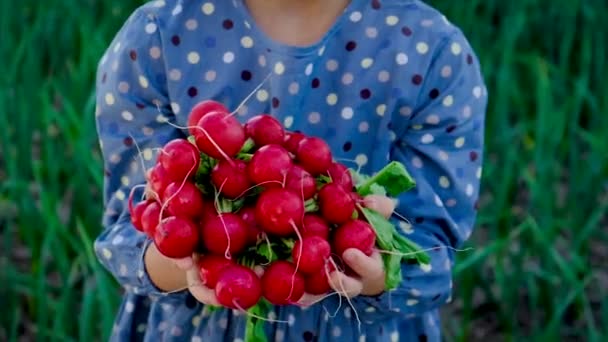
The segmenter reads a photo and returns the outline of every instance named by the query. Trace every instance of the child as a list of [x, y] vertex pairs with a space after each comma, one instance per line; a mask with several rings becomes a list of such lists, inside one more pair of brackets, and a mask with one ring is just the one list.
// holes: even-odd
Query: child
[[[135, 11], [118, 34], [99, 63], [96, 119], [106, 168], [104, 230], [94, 244], [100, 261], [127, 290], [112, 333], [113, 340], [180, 341], [243, 341], [246, 315], [235, 310], [205, 311], [215, 298], [186, 280], [197, 272], [186, 264], [163, 258], [146, 236], [136, 231], [131, 224], [126, 201], [132, 187], [146, 182], [141, 157], [149, 168], [156, 148], [185, 133], [173, 126], [185, 126], [189, 110], [202, 99], [213, 99], [238, 112], [241, 123], [256, 114], [271, 113], [289, 129], [320, 137], [329, 143], [335, 157], [370, 175], [393, 159], [405, 164], [418, 185], [397, 199], [393, 219], [404, 234], [424, 248], [432, 248], [430, 265], [403, 265], [403, 281], [396, 290], [387, 293], [381, 284], [382, 264], [376, 259], [354, 254], [359, 278], [332, 274], [334, 280], [343, 276], [354, 310], [337, 294], [308, 307], [290, 306], [274, 308], [269, 318], [282, 321], [264, 325], [270, 341], [440, 341], [439, 308], [451, 299], [453, 251], [471, 235], [475, 218], [483, 149], [483, 133], [487, 96], [477, 57], [461, 31], [429, 5], [417, 0], [162, 0], [150, 2]], [[391, 213], [391, 204], [382, 199], [374, 208]], [[355, 315], [363, 322], [360, 330]]]

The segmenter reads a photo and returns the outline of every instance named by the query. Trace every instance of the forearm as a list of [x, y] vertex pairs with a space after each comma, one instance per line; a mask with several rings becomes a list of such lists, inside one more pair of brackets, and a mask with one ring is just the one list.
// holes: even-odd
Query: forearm
[[145, 251], [144, 259], [145, 267], [152, 282], [157, 288], [164, 292], [172, 292], [186, 289], [188, 285], [187, 283], [185, 271], [179, 269], [171, 259], [165, 257], [159, 252], [154, 243], [151, 243]]

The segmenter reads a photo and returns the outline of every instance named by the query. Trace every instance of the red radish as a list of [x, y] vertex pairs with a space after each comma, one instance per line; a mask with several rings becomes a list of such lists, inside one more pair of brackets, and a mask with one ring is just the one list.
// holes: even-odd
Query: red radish
[[201, 231], [203, 244], [207, 250], [214, 254], [223, 255], [227, 252], [231, 254], [239, 253], [246, 247], [248, 239], [248, 226], [237, 214], [231, 213], [222, 213], [210, 219], [203, 223]]
[[294, 233], [294, 225], [301, 221], [305, 211], [304, 203], [300, 196], [288, 189], [272, 188], [261, 193], [256, 203], [256, 210], [255, 214], [256, 220], [261, 228], [265, 232], [279, 236], [288, 236]]
[[302, 167], [314, 176], [316, 176], [326, 172], [331, 165], [332, 161], [332, 154], [329, 145], [322, 139], [315, 137], [306, 137], [300, 141], [296, 155], [297, 160]]
[[273, 144], [281, 145], [284, 141], [285, 137], [285, 132], [281, 123], [274, 117], [268, 114], [260, 114], [262, 115], [257, 115], [248, 120], [245, 127], [247, 135], [252, 138], [257, 147]]
[[313, 197], [316, 193], [317, 189], [315, 179], [306, 171], [298, 165], [294, 164], [290, 169], [286, 177], [285, 188], [292, 190], [300, 195], [305, 201]]
[[141, 221], [142, 215], [145, 210], [150, 202], [151, 201], [140, 201], [137, 205], [133, 206], [129, 202], [130, 206], [130, 212], [131, 222], [136, 229], [141, 232], [144, 232], [143, 226]]
[[270, 264], [264, 273], [261, 280], [262, 282], [263, 296], [271, 303], [275, 305], [286, 305], [295, 303], [300, 300], [304, 293], [304, 277], [298, 272], [296, 273], [295, 265], [290, 262], [282, 260], [277, 260]]
[[[284, 182], [286, 176], [293, 164], [292, 160], [287, 150], [278, 145], [267, 145], [258, 149], [253, 155], [247, 166], [247, 172], [250, 179], [254, 184], [259, 184], [264, 183], [265, 188], [278, 186]], [[278, 182], [278, 184], [270, 183], [266, 182]]]
[[353, 191], [353, 181], [350, 172], [347, 167], [342, 164], [337, 162], [333, 162], [330, 166], [327, 171], [333, 183], [336, 183], [342, 186], [345, 190], [349, 191]]
[[174, 181], [182, 181], [187, 178], [193, 178], [195, 175], [199, 166], [200, 160], [199, 152], [193, 144], [184, 139], [174, 139], [166, 144], [161, 151], [158, 158], [158, 162], [167, 173], [168, 178]]
[[189, 218], [199, 218], [203, 209], [203, 199], [200, 191], [193, 182], [185, 182], [182, 187], [181, 182], [172, 182], [166, 189], [163, 195], [163, 197], [166, 202], [166, 208], [171, 215]]
[[258, 226], [257, 222], [255, 218], [255, 206], [246, 206], [241, 208], [238, 213], [243, 220], [248, 226], [248, 245], [256, 245], [259, 236], [262, 231]]
[[141, 219], [143, 230], [148, 236], [153, 238], [161, 219], [160, 215], [161, 213], [161, 205], [157, 202], [150, 202], [142, 214]]
[[246, 173], [247, 163], [241, 160], [235, 159], [230, 160], [220, 160], [213, 169], [211, 173], [211, 181], [218, 190], [226, 197], [230, 199], [235, 199], [245, 193], [252, 186]]
[[340, 185], [335, 183], [330, 183], [323, 186], [318, 192], [319, 208], [322, 215], [329, 223], [340, 224], [347, 222], [352, 218], [355, 208], [355, 204], [349, 192], [347, 191]]
[[292, 257], [297, 267], [298, 271], [304, 274], [312, 274], [323, 268], [331, 253], [331, 248], [329, 242], [318, 236], [311, 236], [303, 238], [302, 240], [296, 242], [292, 250]]
[[299, 145], [300, 141], [307, 137], [303, 134], [298, 132], [286, 132], [284, 141], [283, 146], [291, 153], [295, 155], [297, 152]]
[[162, 166], [162, 165], [158, 163], [148, 171], [147, 177], [147, 181], [149, 186], [157, 200], [161, 201], [164, 192], [166, 188], [171, 182], [169, 175], [166, 171]]
[[212, 255], [206, 255], [200, 258], [198, 263], [199, 271], [199, 275], [201, 279], [202, 284], [211, 289], [214, 289], [217, 283], [220, 273], [226, 268], [234, 264], [234, 262], [222, 256]]
[[330, 276], [334, 269], [335, 269], [332, 264], [328, 263], [327, 265], [315, 271], [315, 273], [305, 276], [305, 292], [314, 295], [320, 295], [328, 293], [331, 289], [328, 278], [328, 273]]
[[224, 269], [219, 275], [217, 283], [215, 287], [215, 293], [219, 303], [225, 307], [241, 310], [246, 310], [258, 303], [262, 295], [262, 284], [260, 279], [252, 269], [236, 264]]
[[196, 144], [200, 151], [215, 159], [224, 159], [233, 157], [240, 151], [244, 144], [246, 139], [245, 130], [238, 120], [233, 116], [221, 111], [216, 111], [205, 115], [201, 119], [196, 125], [200, 128], [194, 133]]
[[204, 100], [195, 105], [192, 109], [189, 115], [187, 124], [191, 135], [195, 135], [197, 133], [201, 131], [195, 127], [201, 119], [205, 115], [215, 111], [227, 113], [230, 111], [221, 103], [216, 101], [210, 100]]
[[330, 228], [326, 221], [320, 216], [310, 213], [306, 213], [302, 221], [302, 226], [301, 233], [303, 237], [312, 236], [318, 236], [326, 240], [327, 240], [329, 236], [329, 232]]
[[160, 253], [169, 258], [183, 258], [191, 256], [195, 250], [199, 241], [199, 236], [197, 226], [189, 220], [178, 217], [172, 216], [162, 220], [158, 227], [154, 236], [154, 242]]
[[200, 214], [201, 219], [201, 223], [213, 218], [217, 216], [218, 214], [214, 201], [210, 200], [203, 199], [203, 208]]
[[332, 247], [334, 252], [341, 257], [346, 250], [350, 248], [355, 248], [360, 250], [365, 254], [369, 256], [372, 254], [375, 243], [375, 233], [372, 227], [367, 222], [360, 220], [352, 220], [337, 228], [334, 232], [332, 238]]

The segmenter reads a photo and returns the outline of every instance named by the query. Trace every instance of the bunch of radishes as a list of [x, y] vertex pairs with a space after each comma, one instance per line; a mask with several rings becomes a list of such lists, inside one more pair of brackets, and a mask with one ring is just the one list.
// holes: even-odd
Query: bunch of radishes
[[[413, 186], [413, 182], [401, 164], [393, 163], [373, 177], [360, 175], [333, 159], [330, 147], [320, 138], [286, 130], [273, 116], [264, 114], [253, 117], [243, 124], [220, 103], [213, 101], [203, 101], [193, 108], [188, 121], [189, 138], [171, 140], [161, 150], [155, 165], [148, 170], [145, 199], [134, 206], [130, 197], [129, 206], [133, 225], [152, 239], [160, 252], [169, 258], [185, 258], [197, 253], [200, 257], [198, 265], [202, 284], [214, 290], [220, 304], [229, 308], [248, 310], [263, 298], [273, 305], [285, 305], [297, 303], [304, 293], [323, 294], [329, 292], [328, 275], [337, 265], [344, 266], [340, 258], [347, 248], [357, 248], [370, 256], [375, 247], [392, 251], [384, 261], [389, 267], [396, 252], [408, 253], [417, 248], [413, 243], [402, 249], [395, 241], [405, 242], [388, 222], [361, 205], [363, 196], [387, 185], [398, 189], [388, 194], [401, 192]], [[259, 277], [253, 268], [264, 265], [263, 275]]]

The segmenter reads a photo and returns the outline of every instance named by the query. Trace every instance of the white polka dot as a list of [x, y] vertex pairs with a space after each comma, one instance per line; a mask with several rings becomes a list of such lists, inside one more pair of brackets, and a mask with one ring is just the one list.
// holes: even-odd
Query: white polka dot
[[412, 159], [412, 163], [414, 167], [419, 168], [423, 168], [423, 164], [422, 160], [418, 157], [413, 157]]
[[158, 114], [156, 118], [156, 121], [159, 123], [167, 123], [169, 121], [167, 117], [162, 114]]
[[468, 118], [472, 115], [472, 111], [471, 107], [467, 105], [463, 109], [463, 116], [464, 118]]
[[411, 107], [405, 106], [404, 106], [399, 109], [399, 113], [403, 116], [410, 116], [412, 113], [413, 112]]
[[454, 145], [456, 148], [460, 148], [464, 146], [465, 140], [465, 138], [464, 137], [460, 137], [455, 140]]
[[449, 95], [445, 97], [442, 102], [443, 106], [448, 107], [452, 106], [454, 101], [454, 99], [452, 95]]
[[266, 57], [264, 55], [260, 55], [258, 58], [258, 62], [260, 66], [266, 66]]
[[125, 264], [121, 264], [119, 268], [119, 274], [124, 277], [125, 276], [128, 274], [128, 270], [126, 265]]
[[113, 49], [114, 53], [117, 53], [120, 49], [122, 44], [119, 40], [118, 42], [116, 42]]
[[171, 69], [169, 73], [169, 79], [173, 81], [179, 81], [181, 78], [182, 74], [180, 70], [178, 69]]
[[126, 199], [125, 191], [124, 193], [122, 190], [117, 190], [119, 191], [116, 191], [115, 195], [117, 199], [121, 200], [121, 201]]
[[357, 165], [361, 167], [367, 164], [368, 160], [368, 157], [364, 154], [360, 154], [356, 156], [355, 161]]
[[[154, 130], [152, 128], [145, 126], [141, 128], [144, 135], [149, 136], [153, 135], [154, 134]], [[137, 166], [138, 164], [136, 163], [133, 164]]]
[[134, 310], [134, 306], [133, 302], [129, 301], [128, 300], [125, 306], [125, 311], [129, 313], [132, 313]]
[[161, 50], [159, 47], [155, 46], [152, 46], [149, 51], [151, 58], [155, 59], [159, 59], [161, 56]]
[[134, 118], [133, 114], [129, 111], [126, 111], [126, 110], [121, 113], [122, 118], [127, 121], [132, 121]]
[[432, 270], [432, 266], [429, 264], [421, 264], [420, 267], [423, 272], [428, 273]]
[[276, 320], [277, 318], [276, 313], [274, 311], [270, 311], [267, 315], [267, 318], [270, 320]]
[[425, 54], [428, 52], [429, 48], [429, 46], [424, 42], [418, 42], [416, 46], [416, 50], [421, 54]]
[[457, 203], [457, 201], [455, 199], [451, 198], [447, 200], [445, 204], [446, 204], [447, 207], [454, 207]]
[[441, 176], [439, 179], [439, 183], [442, 188], [448, 188], [450, 186], [450, 182], [448, 178], [444, 176]]
[[283, 330], [279, 329], [275, 331], [275, 342], [284, 342], [285, 336], [285, 332]]
[[313, 65], [314, 64], [310, 63], [306, 66], [305, 71], [305, 75], [309, 76], [310, 75], [312, 74], [313, 70]]
[[121, 235], [116, 235], [112, 240], [112, 245], [117, 246], [115, 245], [119, 245], [124, 241], [124, 237]]
[[434, 140], [434, 139], [433, 135], [427, 133], [423, 135], [421, 139], [421, 142], [425, 144], [429, 144], [433, 142]]
[[437, 195], [434, 196], [434, 201], [437, 206], [439, 207], [443, 207], [443, 202], [439, 196]]
[[408, 299], [406, 303], [408, 307], [409, 306], [414, 306], [418, 304], [420, 302], [416, 299]]
[[477, 86], [473, 88], [473, 94], [476, 98], [480, 98], [482, 94], [482, 90], [481, 87]]
[[365, 312], [370, 313], [376, 312], [376, 308], [372, 306], [368, 306], [365, 310]]
[[115, 163], [115, 164], [120, 162], [121, 158], [118, 154], [112, 154], [109, 159], [111, 163]]
[[180, 327], [176, 326], [175, 326], [171, 328], [171, 335], [177, 337], [182, 335], [182, 329]]
[[338, 96], [334, 93], [330, 93], [326, 98], [327, 104], [332, 106], [336, 104], [338, 100]]
[[138, 334], [139, 333], [143, 333], [147, 329], [147, 325], [142, 323], [143, 324], [139, 324], [136, 329], [137, 329]]
[[190, 19], [186, 21], [185, 25], [187, 29], [191, 31], [196, 30], [198, 26], [198, 22], [194, 19]]
[[401, 52], [396, 55], [396, 63], [399, 65], [404, 65], [408, 63], [408, 56], [404, 53]]
[[376, 28], [374, 27], [367, 27], [365, 33], [368, 38], [373, 38], [377, 37], [378, 32]]
[[123, 93], [127, 93], [129, 91], [130, 87], [129, 83], [123, 81], [119, 83], [118, 88], [119, 92], [125, 94]]
[[234, 53], [229, 51], [230, 52], [226, 52], [223, 56], [223, 62], [227, 64], [229, 64], [233, 62], [235, 58], [235, 57]]
[[330, 71], [335, 71], [338, 69], [339, 65], [338, 61], [335, 60], [335, 59], [331, 59], [327, 61], [326, 66], [327, 70]]
[[241, 38], [241, 45], [245, 48], [249, 48], [253, 47], [254, 43], [252, 38], [248, 36], [243, 36], [245, 37]]
[[200, 55], [196, 52], [191, 52], [187, 54], [187, 59], [190, 64], [197, 64], [200, 60]]
[[321, 117], [320, 113], [316, 112], [313, 112], [309, 114], [308, 119], [309, 123], [314, 124], [316, 124], [320, 122]]
[[346, 307], [344, 310], [344, 314], [345, 318], [350, 319], [352, 316], [352, 312], [350, 308], [351, 307]]
[[112, 258], [112, 253], [109, 249], [105, 248], [102, 251], [102, 253], [105, 259], [109, 259], [108, 260]]
[[[244, 342], [244, 340], [240, 338], [236, 338], [232, 341], [235, 342]], [[241, 314], [241, 312], [240, 311], [236, 311], [235, 309], [235, 313]]]
[[299, 91], [299, 84], [297, 82], [293, 82], [289, 85], [288, 89], [289, 93], [293, 95], [297, 94]]
[[353, 22], [357, 22], [361, 20], [362, 18], [362, 13], [358, 11], [354, 11], [350, 16], [350, 20]]
[[389, 16], [387, 16], [385, 21], [387, 25], [392, 26], [396, 25], [399, 21], [399, 18], [397, 16], [391, 15]]
[[107, 105], [114, 105], [115, 101], [115, 99], [112, 93], [107, 93], [105, 96], [105, 101]]
[[155, 33], [157, 29], [157, 25], [153, 23], [148, 23], [145, 27], [145, 31], [149, 34], [151, 34]]
[[148, 161], [152, 159], [153, 157], [153, 153], [152, 149], [148, 148], [147, 148], [143, 150], [142, 155], [143, 153], [143, 158]]
[[374, 61], [372, 58], [364, 58], [361, 62], [361, 66], [362, 68], [367, 69], [371, 67], [373, 65]]
[[284, 124], [285, 128], [291, 128], [294, 122], [294, 117], [292, 116], [286, 116], [283, 121], [283, 126]]
[[380, 116], [384, 116], [386, 112], [387, 106], [385, 104], [381, 104], [377, 106], [376, 110], [376, 114]]
[[283, 63], [281, 62], [277, 62], [274, 67], [274, 72], [278, 75], [282, 75], [284, 73], [285, 69], [285, 67]]
[[182, 13], [183, 9], [182, 5], [180, 4], [179, 4], [173, 9], [172, 14], [173, 16], [174, 14], [174, 16], [179, 14]]
[[378, 75], [378, 79], [379, 81], [384, 83], [389, 81], [390, 79], [390, 74], [388, 71], [384, 70], [382, 71], [380, 71]]
[[478, 167], [477, 171], [476, 172], [476, 177], [479, 179], [481, 179], [482, 175], [482, 167]]
[[369, 123], [367, 121], [363, 121], [359, 123], [358, 129], [360, 133], [364, 133], [368, 131], [369, 129]]
[[192, 318], [192, 324], [195, 328], [199, 326], [202, 320], [202, 317], [199, 315], [197, 315]]
[[288, 317], [288, 322], [289, 326], [293, 326], [295, 324], [295, 320], [296, 320], [294, 315], [293, 314], [289, 314]]
[[324, 53], [326, 48], [327, 47], [323, 46], [319, 49], [318, 56], [323, 56]]
[[259, 89], [256, 95], [258, 101], [263, 102], [268, 100], [269, 95], [267, 91], [263, 89]]
[[220, 328], [225, 330], [227, 327], [228, 323], [227, 318], [223, 317], [218, 320], [218, 325]]
[[442, 151], [444, 150], [439, 150], [438, 155], [441, 160], [446, 161], [450, 158], [449, 157], [447, 153], [448, 152]]
[[342, 333], [341, 328], [339, 326], [335, 326], [332, 330], [332, 333], [333, 337], [340, 337]]
[[154, 0], [153, 7], [160, 8], [165, 6], [166, 4], [167, 3], [163, 0], [156, 0], [155, 2]]
[[414, 288], [409, 291], [409, 293], [414, 297], [420, 297], [421, 295], [421, 291], [417, 289]]
[[180, 105], [176, 102], [172, 102], [171, 105], [172, 110], [174, 114], [179, 114], [181, 107], [180, 109]]
[[461, 45], [459, 43], [455, 42], [451, 44], [451, 52], [455, 55], [459, 55], [462, 51]]
[[467, 184], [465, 192], [466, 192], [466, 195], [470, 197], [473, 196], [474, 192], [474, 188], [472, 184]]
[[399, 340], [399, 332], [397, 331], [395, 331], [391, 333], [390, 338], [391, 342], [398, 342]]
[[425, 27], [429, 27], [433, 25], [433, 20], [429, 19], [426, 19], [422, 20], [420, 24], [421, 24], [421, 26]]
[[139, 76], [139, 83], [142, 88], [148, 88], [149, 84], [148, 80], [147, 78], [143, 76]]
[[346, 120], [349, 120], [353, 118], [354, 112], [352, 108], [350, 107], [346, 107], [342, 109], [341, 114], [342, 118]]
[[428, 116], [425, 121], [426, 121], [427, 124], [436, 125], [440, 122], [440, 120], [439, 116], [435, 114], [432, 114]]
[[450, 77], [452, 74], [452, 70], [451, 66], [447, 65], [443, 67], [442, 66], [441, 72], [441, 76], [445, 78]]
[[215, 8], [213, 4], [214, 3], [207, 2], [202, 5], [201, 9], [204, 14], [209, 15], [213, 14]]
[[409, 222], [403, 221], [399, 221], [398, 227], [406, 234], [412, 234], [414, 231], [412, 226]]
[[168, 322], [164, 321], [163, 321], [159, 324], [158, 329], [159, 331], [163, 331], [167, 330], [169, 326]]
[[342, 77], [342, 83], [345, 85], [353, 84], [352, 83], [354, 79], [354, 78], [353, 74], [348, 72], [349, 73], [345, 73]]
[[451, 268], [451, 263], [449, 259], [445, 259], [444, 266], [445, 270], [450, 270]]
[[366, 342], [366, 337], [365, 335], [361, 335], [359, 338], [359, 342]]
[[211, 82], [215, 80], [217, 75], [216, 71], [212, 70], [210, 70], [205, 73], [205, 77], [206, 81]]

